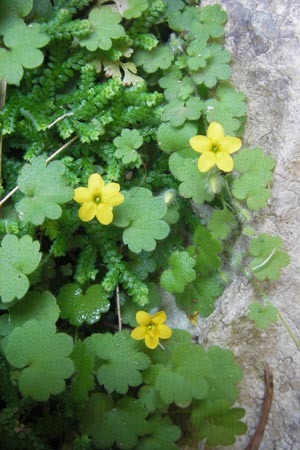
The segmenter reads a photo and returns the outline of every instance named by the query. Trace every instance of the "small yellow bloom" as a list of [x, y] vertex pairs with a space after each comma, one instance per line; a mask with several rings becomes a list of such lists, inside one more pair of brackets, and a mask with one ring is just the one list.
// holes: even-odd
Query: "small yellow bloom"
[[74, 196], [73, 198], [76, 202], [81, 204], [78, 213], [80, 219], [85, 222], [92, 220], [96, 216], [97, 220], [103, 225], [107, 225], [111, 223], [113, 219], [113, 207], [121, 204], [124, 200], [124, 196], [120, 192], [120, 185], [117, 183], [111, 182], [105, 185], [103, 178], [99, 174], [95, 173], [89, 177], [88, 184], [88, 188], [80, 187], [74, 190]]
[[138, 311], [136, 314], [136, 320], [139, 326], [133, 329], [131, 333], [131, 337], [136, 340], [140, 340], [145, 339], [145, 345], [151, 349], [155, 349], [159, 344], [159, 338], [164, 339], [169, 339], [172, 335], [172, 330], [168, 326], [164, 324], [167, 318], [165, 311], [159, 311], [152, 316], [144, 311]]
[[190, 144], [193, 150], [201, 154], [201, 155], [198, 161], [198, 168], [200, 172], [206, 172], [216, 165], [221, 170], [225, 172], [229, 172], [233, 170], [233, 160], [230, 155], [231, 154], [237, 151], [241, 148], [242, 143], [240, 139], [236, 137], [224, 136], [224, 130], [222, 126], [216, 122], [212, 122], [209, 126], [207, 132], [207, 136], [198, 135], [191, 138], [190, 140]]

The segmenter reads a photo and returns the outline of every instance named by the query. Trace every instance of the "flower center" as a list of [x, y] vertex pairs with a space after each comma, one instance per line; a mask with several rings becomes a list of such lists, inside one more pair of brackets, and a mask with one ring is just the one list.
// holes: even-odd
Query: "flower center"
[[217, 145], [213, 145], [211, 151], [214, 151], [212, 152], [217, 153], [219, 150], [219, 146]]
[[101, 203], [101, 195], [100, 194], [96, 194], [95, 196], [94, 194], [94, 202], [97, 204]]
[[149, 333], [151, 333], [155, 332], [156, 326], [156, 325], [152, 323], [150, 324], [149, 324], [147, 328]]

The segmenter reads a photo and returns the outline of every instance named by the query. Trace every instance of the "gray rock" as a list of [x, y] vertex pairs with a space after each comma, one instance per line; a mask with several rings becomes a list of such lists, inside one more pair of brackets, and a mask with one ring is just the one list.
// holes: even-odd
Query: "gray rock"
[[[234, 61], [232, 82], [236, 88], [246, 93], [248, 100], [248, 117], [243, 144], [248, 147], [260, 146], [277, 160], [274, 182], [272, 186], [272, 198], [267, 207], [254, 218], [254, 225], [257, 231], [281, 236], [291, 257], [291, 264], [283, 271], [280, 281], [265, 287], [274, 305], [278, 307], [294, 334], [299, 337], [300, 323], [300, 144], [300, 0], [220, 0], [230, 19], [226, 27], [226, 47], [232, 52]], [[237, 450], [245, 449], [256, 427], [261, 411], [264, 395], [264, 368], [267, 362], [274, 371], [274, 400], [260, 450], [300, 450], [300, 353], [281, 322], [264, 332], [258, 330], [246, 317], [249, 304], [254, 301], [255, 295], [245, 278], [234, 274], [234, 280], [224, 294], [214, 314], [208, 319], [199, 323], [200, 336], [198, 340], [206, 346], [215, 344], [232, 349], [244, 371], [244, 377], [240, 385], [239, 404], [246, 409], [246, 420], [249, 430], [247, 435], [237, 440], [236, 444], [227, 448]], [[202, 6], [216, 3], [216, 1], [204, 0]]]

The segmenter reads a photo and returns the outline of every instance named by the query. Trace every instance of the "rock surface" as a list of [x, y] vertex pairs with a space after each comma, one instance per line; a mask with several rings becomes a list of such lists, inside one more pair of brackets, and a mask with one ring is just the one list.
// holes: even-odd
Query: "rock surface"
[[[230, 16], [226, 28], [226, 45], [233, 55], [233, 84], [248, 95], [248, 119], [243, 142], [249, 147], [260, 146], [277, 160], [271, 200], [267, 208], [257, 216], [255, 226], [259, 231], [281, 236], [291, 257], [291, 263], [283, 272], [280, 280], [267, 289], [274, 304], [279, 308], [296, 337], [300, 328], [300, 175], [300, 129], [299, 125], [300, 105], [300, 0], [224, 0], [220, 2]], [[244, 378], [240, 386], [240, 403], [247, 411], [246, 419], [249, 429], [248, 435], [239, 440], [231, 449], [240, 450], [245, 448], [256, 426], [261, 410], [264, 394], [263, 374], [266, 362], [272, 367], [274, 374], [274, 398], [261, 450], [300, 450], [300, 354], [284, 327], [280, 323], [262, 334], [245, 318], [249, 302], [254, 301], [254, 294], [243, 278], [237, 278], [228, 289], [219, 308], [201, 330], [209, 345], [215, 343], [232, 348], [244, 370]], [[211, 1], [203, 1], [202, 5], [216, 3]]]
[[[272, 186], [272, 198], [267, 207], [254, 218], [254, 226], [258, 232], [265, 232], [282, 237], [292, 262], [282, 273], [281, 279], [266, 288], [274, 305], [278, 307], [294, 334], [299, 337], [300, 323], [300, 137], [299, 115], [300, 111], [300, 0], [220, 0], [229, 17], [226, 29], [226, 47], [232, 52], [234, 61], [232, 82], [236, 88], [246, 93], [248, 100], [248, 119], [243, 142], [246, 147], [260, 146], [277, 160], [274, 182]], [[246, 421], [249, 429], [247, 435], [241, 438], [229, 449], [244, 450], [255, 430], [259, 418], [264, 397], [264, 368], [267, 362], [274, 371], [274, 399], [260, 450], [300, 450], [300, 353], [281, 322], [264, 332], [259, 331], [246, 317], [249, 304], [255, 300], [255, 296], [245, 279], [236, 275], [221, 300], [220, 305], [209, 319], [200, 323], [200, 342], [207, 346], [215, 344], [232, 349], [244, 371], [244, 377], [240, 385], [239, 404], [246, 409]], [[205, 0], [201, 5], [213, 4], [217, 1]]]

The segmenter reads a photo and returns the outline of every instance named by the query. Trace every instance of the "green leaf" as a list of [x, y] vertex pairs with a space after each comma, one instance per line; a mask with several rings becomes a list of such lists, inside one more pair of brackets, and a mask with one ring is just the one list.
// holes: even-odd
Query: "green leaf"
[[162, 120], [169, 121], [172, 126], [177, 127], [181, 126], [188, 120], [195, 120], [199, 119], [204, 108], [204, 102], [197, 97], [193, 97], [188, 99], [187, 101], [174, 100], [167, 104], [163, 113], [162, 114]]
[[168, 367], [161, 367], [155, 380], [155, 387], [159, 392], [162, 399], [169, 404], [173, 402], [179, 405], [188, 405], [194, 399], [205, 399], [208, 393], [208, 384], [205, 378], [210, 372], [211, 368], [211, 364], [205, 352], [200, 346], [191, 344], [181, 344], [175, 348], [168, 363]]
[[246, 111], [245, 94], [234, 89], [231, 85], [225, 83], [218, 86], [216, 93], [216, 98], [213, 98], [206, 101], [205, 106], [208, 123], [215, 122], [213, 121], [220, 123], [223, 127], [226, 135], [236, 135], [242, 124], [245, 119]]
[[202, 317], [208, 317], [215, 310], [215, 300], [221, 295], [224, 290], [224, 284], [221, 280], [218, 274], [215, 273], [207, 277], [199, 277], [193, 282], [188, 284], [185, 288], [182, 294], [176, 294], [176, 301], [180, 307], [181, 307], [185, 310], [187, 314], [192, 314], [197, 311]]
[[143, 385], [140, 389], [138, 395], [142, 405], [151, 413], [155, 412], [157, 410], [166, 410], [168, 405], [162, 400], [158, 392], [154, 388], [153, 386], [145, 385]]
[[11, 328], [23, 326], [28, 320], [34, 319], [45, 328], [55, 329], [55, 324], [59, 316], [59, 309], [57, 305], [55, 297], [50, 292], [46, 291], [41, 293], [34, 291], [28, 293], [23, 299], [12, 307], [9, 312], [10, 314], [10, 324]]
[[153, 197], [151, 191], [141, 187], [136, 187], [127, 192], [123, 192], [125, 199], [123, 203], [114, 212], [114, 225], [125, 228], [123, 235], [123, 240], [132, 252], [139, 253], [143, 250], [148, 251], [153, 251], [156, 245], [156, 240], [164, 239], [169, 234], [169, 226], [162, 219], [167, 211], [167, 207], [161, 196], [157, 197]]
[[226, 239], [235, 227], [237, 223], [233, 214], [230, 210], [225, 207], [223, 210], [214, 210], [208, 223], [207, 227], [211, 234], [214, 239]]
[[33, 159], [30, 164], [25, 164], [21, 170], [18, 180], [18, 184], [20, 191], [24, 193], [25, 197], [17, 203], [16, 208], [19, 214], [24, 221], [29, 221], [35, 225], [39, 225], [43, 223], [46, 217], [53, 220], [58, 219], [62, 213], [62, 209], [59, 204], [64, 203], [72, 199], [74, 190], [66, 185], [63, 176], [65, 168], [64, 164], [60, 161], [55, 161], [47, 164], [43, 156], [38, 156]]
[[186, 149], [190, 148], [189, 141], [191, 137], [197, 134], [197, 127], [194, 123], [186, 122], [180, 127], [176, 127], [176, 128], [169, 124], [163, 123], [160, 125], [157, 131], [157, 138], [159, 147], [165, 152], [169, 153]]
[[165, 70], [169, 68], [174, 58], [174, 54], [173, 54], [168, 46], [161, 46], [149, 51], [139, 50], [135, 52], [133, 60], [137, 66], [142, 66], [146, 73], [153, 73], [161, 69]]
[[40, 31], [40, 24], [32, 24], [28, 27], [23, 23], [18, 23], [14, 25], [5, 33], [3, 41], [7, 49], [0, 48], [0, 79], [5, 79], [10, 84], [18, 84], [23, 76], [23, 67], [31, 69], [39, 66], [43, 63], [44, 55], [38, 48], [45, 46], [49, 41], [49, 37]]
[[157, 414], [148, 420], [148, 430], [146, 435], [140, 438], [136, 447], [135, 446], [135, 450], [176, 450], [179, 448], [175, 443], [179, 438], [181, 434], [181, 430], [178, 426], [174, 425], [168, 417], [163, 417]]
[[137, 130], [123, 129], [120, 136], [115, 138], [113, 141], [114, 144], [117, 149], [115, 152], [115, 157], [122, 160], [123, 165], [128, 165], [138, 162], [138, 168], [141, 163], [141, 158], [136, 150], [143, 144], [143, 138]]
[[241, 381], [242, 375], [242, 369], [234, 362], [234, 355], [232, 351], [215, 346], [212, 346], [206, 353], [210, 360], [212, 365], [212, 370], [206, 378], [209, 384], [209, 393], [207, 398], [211, 401], [216, 401], [220, 399], [225, 400], [232, 404], [236, 401], [238, 393], [236, 385]]
[[109, 50], [112, 46], [112, 39], [117, 39], [125, 35], [124, 28], [119, 24], [123, 17], [118, 13], [114, 11], [108, 6], [101, 6], [100, 8], [95, 7], [91, 11], [89, 15], [89, 20], [91, 24], [92, 32], [88, 38], [82, 39], [79, 40], [80, 45], [84, 46], [90, 51], [96, 51], [98, 48], [104, 50]]
[[188, 56], [186, 59], [186, 63], [189, 69], [193, 71], [196, 71], [201, 68], [205, 67], [207, 63], [207, 59], [212, 55], [207, 45], [207, 40], [195, 39], [188, 45], [187, 52]]
[[100, 284], [90, 285], [85, 294], [83, 294], [82, 289], [79, 284], [65, 284], [60, 291], [57, 299], [61, 310], [61, 318], [66, 319], [74, 326], [81, 326], [84, 322], [90, 325], [99, 321], [102, 313], [106, 313], [110, 307], [110, 303], [108, 299], [108, 295], [104, 290]]
[[195, 83], [200, 85], [203, 84], [209, 88], [213, 88], [217, 84], [218, 80], [226, 80], [230, 78], [232, 73], [231, 67], [227, 63], [231, 61], [231, 56], [230, 51], [224, 50], [222, 46], [216, 43], [213, 43], [208, 46], [211, 56], [206, 59], [207, 65], [203, 68], [201, 68], [196, 71], [191, 73], [193, 79]]
[[183, 101], [187, 101], [194, 93], [195, 89], [194, 83], [190, 77], [185, 77], [181, 80], [182, 76], [180, 69], [172, 69], [171, 71], [161, 78], [160, 78], [159, 82], [160, 86], [164, 87], [164, 95], [166, 100], [170, 101], [178, 99]]
[[259, 302], [255, 302], [249, 306], [249, 312], [248, 316], [251, 320], [255, 321], [256, 326], [261, 329], [267, 329], [272, 323], [276, 323], [278, 318], [277, 312], [277, 308], [270, 304], [263, 305]]
[[250, 150], [246, 149], [241, 150], [238, 154], [234, 156], [234, 164], [235, 170], [241, 174], [239, 178], [234, 180], [232, 191], [234, 197], [240, 200], [246, 200], [247, 206], [253, 210], [257, 210], [265, 206], [270, 196], [270, 192], [268, 185], [272, 180], [273, 177], [272, 172], [275, 166], [275, 162], [273, 158], [269, 156], [265, 156], [261, 148], [255, 148]]
[[214, 5], [209, 5], [205, 7], [200, 9], [200, 20], [204, 26], [205, 31], [206, 30], [210, 37], [215, 38], [221, 38], [224, 34], [224, 25], [227, 20], [227, 14], [218, 3]]
[[174, 177], [181, 181], [179, 188], [180, 195], [185, 198], [192, 198], [195, 203], [202, 204], [206, 201], [211, 201], [214, 195], [208, 190], [207, 174], [202, 173], [198, 170], [196, 157], [186, 156], [187, 153], [189, 155], [193, 152], [189, 151], [188, 153], [181, 152], [172, 154], [169, 159], [169, 167]]
[[92, 436], [92, 440], [96, 448], [107, 449], [113, 447], [116, 443], [116, 448], [123, 449], [132, 449], [138, 442], [138, 437], [143, 435], [147, 432], [148, 428], [145, 418], [148, 414], [139, 401], [130, 397], [123, 398], [115, 403], [109, 396], [101, 393], [96, 393], [91, 396], [80, 414], [80, 425], [82, 432]]
[[5, 354], [8, 361], [14, 368], [21, 369], [18, 381], [19, 388], [24, 398], [29, 396], [38, 401], [44, 401], [48, 400], [51, 394], [56, 395], [62, 392], [65, 388], [65, 379], [72, 375], [74, 368], [73, 364], [69, 356], [73, 347], [72, 338], [64, 333], [55, 333], [55, 329], [44, 328], [43, 325], [34, 320], [30, 320], [21, 327], [15, 328], [9, 336], [5, 348]]
[[94, 361], [93, 357], [89, 353], [86, 347], [85, 342], [78, 341], [74, 347], [71, 357], [75, 367], [75, 374], [74, 378], [72, 382], [71, 391], [72, 398], [75, 402], [80, 403], [88, 399], [88, 392], [93, 389], [95, 384], [93, 375]]
[[141, 16], [143, 12], [147, 9], [149, 5], [147, 0], [127, 0], [127, 7], [123, 12], [123, 16], [127, 19], [137, 18]]
[[221, 245], [217, 240], [213, 238], [209, 230], [202, 226], [198, 225], [193, 236], [193, 241], [197, 248], [190, 247], [189, 249], [191, 254], [195, 255], [196, 260], [196, 264], [195, 268], [202, 274], [206, 274], [213, 270], [218, 269], [221, 264], [220, 259], [217, 255], [222, 249]]
[[185, 7], [183, 11], [176, 11], [169, 15], [169, 24], [172, 29], [179, 32], [188, 32], [195, 37], [203, 38], [204, 39], [208, 39], [209, 35], [206, 30], [200, 22], [199, 13], [199, 9], [195, 7]]
[[171, 292], [183, 292], [185, 286], [196, 278], [196, 273], [193, 268], [195, 265], [195, 259], [190, 257], [187, 252], [174, 251], [171, 255], [169, 259], [169, 264], [171, 268], [164, 271], [161, 276], [160, 283], [162, 287]]
[[220, 445], [231, 445], [235, 443], [235, 436], [244, 434], [247, 430], [247, 426], [239, 420], [244, 416], [245, 412], [242, 408], [230, 408], [230, 404], [226, 401], [221, 399], [215, 402], [205, 401], [200, 403], [193, 410], [191, 418], [193, 424], [199, 431], [198, 435], [199, 439], [206, 439], [207, 445], [214, 447]]
[[27, 275], [31, 273], [36, 269], [40, 262], [42, 254], [39, 251], [40, 245], [38, 241], [32, 241], [32, 239], [29, 235], [25, 235], [19, 239], [14, 235], [6, 235], [2, 241], [0, 249], [0, 294], [2, 302], [7, 303], [11, 301], [16, 297], [20, 299], [25, 295], [29, 288], [29, 281]]
[[288, 254], [280, 250], [282, 246], [282, 239], [278, 236], [273, 237], [265, 233], [261, 233], [258, 237], [251, 240], [249, 249], [251, 255], [255, 257], [251, 262], [249, 267], [253, 275], [260, 281], [267, 279], [276, 280], [280, 277], [280, 270], [291, 262]]
[[143, 353], [138, 351], [136, 344], [127, 331], [123, 331], [112, 335], [108, 333], [104, 334], [94, 334], [85, 341], [100, 360], [101, 364], [97, 372], [97, 379], [100, 385], [104, 385], [105, 389], [110, 393], [115, 391], [121, 394], [126, 394], [130, 386], [139, 386], [142, 382], [142, 378], [141, 371], [147, 368], [150, 363], [148, 356]]
[[33, 0], [1, 0], [0, 5], [0, 34], [5, 34], [8, 30], [12, 28], [17, 24], [24, 24], [23, 17], [27, 16], [30, 12], [32, 8], [33, 4]]

